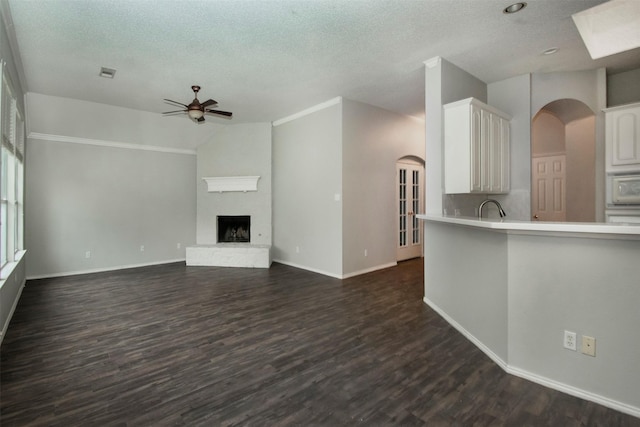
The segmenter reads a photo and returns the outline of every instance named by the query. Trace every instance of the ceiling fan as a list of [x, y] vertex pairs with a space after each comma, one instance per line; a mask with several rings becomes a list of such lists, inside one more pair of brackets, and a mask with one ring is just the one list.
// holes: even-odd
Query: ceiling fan
[[200, 103], [197, 97], [197, 95], [200, 89], [200, 86], [195, 85], [191, 87], [195, 95], [195, 97], [192, 102], [188, 105], [168, 99], [164, 99], [163, 101], [186, 108], [182, 110], [171, 111], [162, 113], [165, 115], [170, 115], [174, 114], [187, 113], [191, 119], [198, 123], [201, 123], [205, 121], [204, 114], [211, 114], [229, 118], [233, 117], [231, 112], [210, 109], [209, 107], [214, 107], [218, 105], [216, 101], [212, 99]]

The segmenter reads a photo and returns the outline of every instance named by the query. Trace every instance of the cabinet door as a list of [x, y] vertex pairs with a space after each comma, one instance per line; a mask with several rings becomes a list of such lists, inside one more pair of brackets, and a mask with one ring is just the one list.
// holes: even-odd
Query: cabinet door
[[611, 113], [610, 132], [612, 155], [611, 162], [613, 166], [618, 166], [640, 164], [640, 108], [636, 108], [624, 111], [619, 111]]
[[486, 192], [490, 191], [491, 171], [490, 173], [491, 157], [492, 133], [491, 124], [492, 114], [485, 110], [481, 110], [480, 150], [480, 192]]
[[444, 105], [444, 185], [446, 194], [460, 194], [479, 193], [483, 194], [508, 192], [509, 186], [509, 122], [502, 113], [471, 98]]
[[501, 179], [500, 192], [505, 193], [509, 192], [510, 188], [510, 123], [508, 120], [501, 118], [500, 122], [501, 142], [501, 159], [502, 165], [501, 169], [502, 173]]
[[509, 175], [509, 164], [510, 160], [509, 155], [509, 122], [503, 118], [495, 114], [491, 114], [491, 138], [490, 142], [489, 189], [490, 193], [501, 193], [508, 192], [510, 184]]
[[470, 131], [470, 149], [471, 153], [470, 157], [471, 179], [471, 192], [478, 192], [482, 191], [482, 174], [483, 170], [481, 153], [482, 151], [481, 147], [483, 138], [482, 135], [482, 110], [478, 107], [474, 105], [470, 105], [470, 120], [471, 124]]

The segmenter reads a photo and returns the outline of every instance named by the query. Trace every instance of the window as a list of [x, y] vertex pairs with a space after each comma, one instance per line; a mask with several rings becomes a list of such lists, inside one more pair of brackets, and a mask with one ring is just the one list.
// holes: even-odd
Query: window
[[1, 262], [2, 267], [16, 259], [16, 254], [23, 249], [24, 219], [24, 147], [25, 133], [23, 116], [18, 109], [16, 99], [13, 93], [12, 86], [5, 72], [4, 63], [0, 63], [2, 70], [2, 83], [0, 87], [0, 115], [1, 163], [0, 192], [1, 214], [0, 218]]

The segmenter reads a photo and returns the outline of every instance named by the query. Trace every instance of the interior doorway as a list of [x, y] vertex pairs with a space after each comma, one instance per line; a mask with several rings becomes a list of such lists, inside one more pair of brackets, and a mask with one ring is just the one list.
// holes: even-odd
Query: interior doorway
[[421, 161], [410, 158], [403, 158], [398, 161], [396, 167], [396, 202], [397, 210], [396, 233], [397, 237], [396, 256], [397, 261], [421, 257], [423, 252], [422, 243], [422, 231], [421, 222], [415, 215], [424, 211], [424, 166]]
[[562, 155], [532, 157], [532, 194], [537, 195], [532, 200], [533, 219], [539, 221], [551, 221], [562, 222], [566, 221], [566, 155]]
[[531, 220], [565, 222], [594, 222], [596, 217], [595, 195], [596, 191], [595, 150], [595, 114], [585, 103], [574, 99], [561, 99], [549, 103], [539, 110], [532, 119], [531, 134]]

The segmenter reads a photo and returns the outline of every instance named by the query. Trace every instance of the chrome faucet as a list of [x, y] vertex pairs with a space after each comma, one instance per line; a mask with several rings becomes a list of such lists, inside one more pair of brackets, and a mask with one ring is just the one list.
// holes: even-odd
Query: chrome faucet
[[482, 220], [482, 212], [483, 208], [486, 204], [490, 202], [493, 203], [497, 206], [499, 215], [502, 218], [506, 216], [506, 214], [499, 202], [493, 199], [486, 199], [479, 205], [478, 212], [478, 218]]

